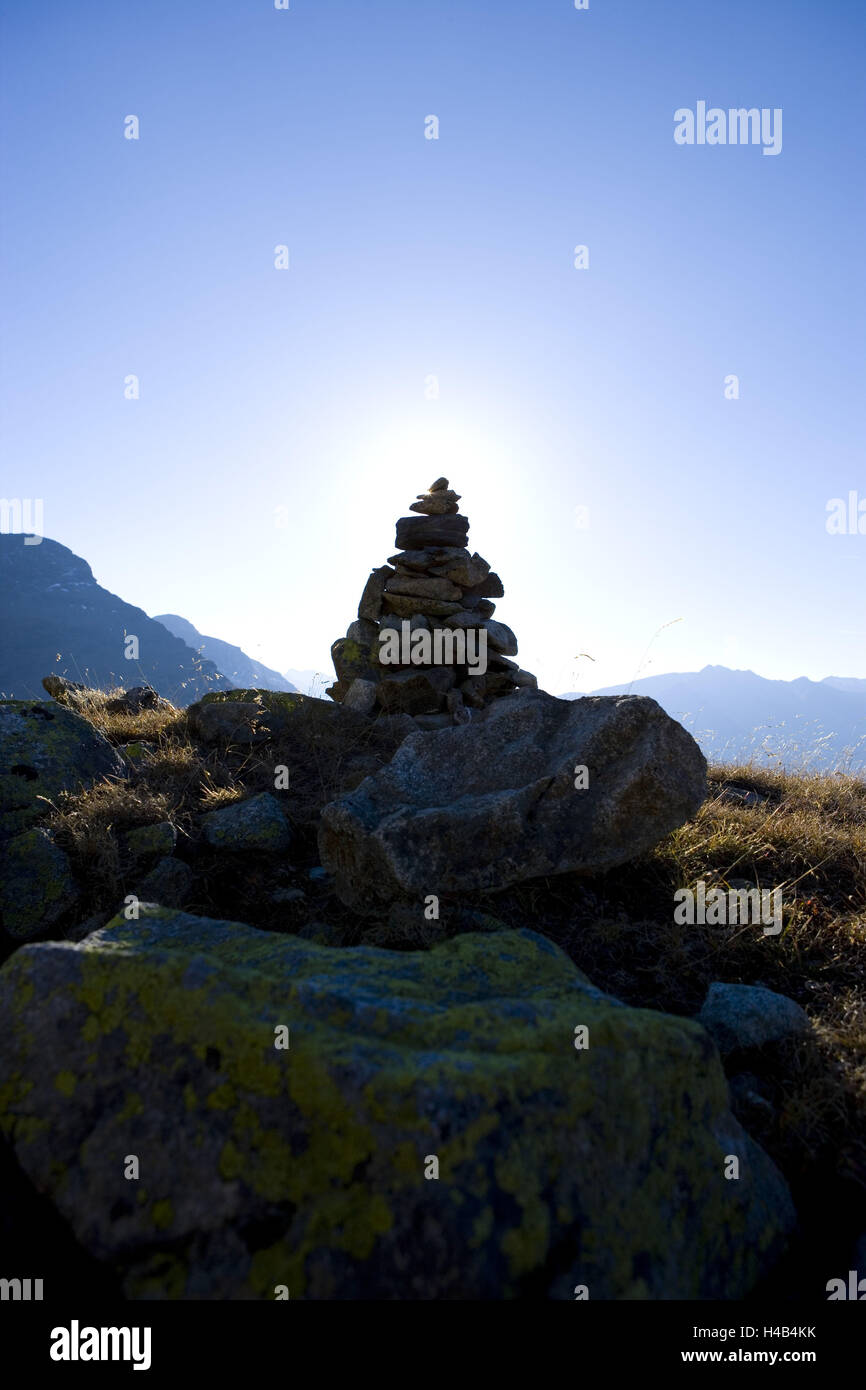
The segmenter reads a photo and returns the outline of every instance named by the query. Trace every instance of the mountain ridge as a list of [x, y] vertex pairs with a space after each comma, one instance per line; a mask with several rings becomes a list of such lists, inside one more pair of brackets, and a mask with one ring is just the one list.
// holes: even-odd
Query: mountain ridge
[[[175, 705], [185, 706], [210, 691], [230, 689], [232, 685], [211, 661], [204, 660], [161, 623], [98, 584], [88, 563], [62, 544], [44, 536], [38, 545], [25, 546], [24, 535], [0, 533], [0, 691], [4, 698], [43, 699], [42, 678], [51, 673], [103, 689], [147, 683]], [[138, 655], [127, 659], [131, 636], [137, 639]]]
[[663, 673], [585, 692], [565, 692], [560, 698], [580, 698], [584, 695], [648, 694], [692, 733], [709, 759], [737, 763], [756, 757], [789, 769], [807, 765], [812, 771], [831, 771], [840, 766], [858, 773], [866, 771], [866, 680], [853, 677], [828, 677], [816, 682], [805, 676], [786, 681], [762, 677], [750, 670], [738, 670], [719, 665], [707, 665], [699, 671]]
[[205, 655], [232, 684], [236, 688], [263, 688], [278, 691], [294, 692], [298, 689], [287, 677], [248, 656], [241, 648], [223, 640], [200, 633], [190, 621], [177, 614], [156, 614], [154, 621], [161, 623], [171, 633], [185, 642], [192, 650]]

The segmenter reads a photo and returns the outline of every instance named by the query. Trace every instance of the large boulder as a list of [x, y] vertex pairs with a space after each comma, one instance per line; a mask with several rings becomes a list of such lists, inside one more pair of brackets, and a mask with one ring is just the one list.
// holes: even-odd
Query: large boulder
[[[769, 1159], [732, 1118], [719, 1058], [705, 1031], [687, 1019], [626, 1007], [593, 987], [560, 950], [530, 930], [467, 934], [420, 953], [333, 947], [144, 905], [138, 922], [119, 917], [81, 942], [25, 945], [0, 970], [0, 1007], [8, 1024], [0, 1059], [1, 1125], [26, 1176], [50, 1199], [86, 1251], [116, 1268], [131, 1299], [272, 1299], [281, 1284], [293, 1299], [572, 1299], [579, 1284], [595, 1299], [741, 1299], [772, 1266], [795, 1220], [785, 1182]], [[138, 1181], [124, 1176], [132, 1155], [138, 1160]], [[739, 1181], [729, 1180], [731, 1156], [739, 1159]]]
[[[330, 701], [293, 692], [277, 692], [266, 689], [240, 689], [209, 694], [200, 701], [190, 706], [187, 712], [191, 732], [205, 743], [227, 742], [256, 743], [276, 738], [296, 730], [303, 733], [313, 741], [339, 722], [351, 733], [353, 716]], [[364, 723], [355, 717], [355, 729]]]
[[13, 700], [0, 703], [0, 839], [30, 827], [46, 814], [47, 803], [65, 791], [73, 791], [108, 777], [122, 777], [127, 771], [122, 758], [103, 735], [81, 715], [51, 701], [29, 701]]
[[338, 894], [351, 905], [441, 893], [487, 890], [545, 875], [606, 870], [640, 855], [694, 814], [706, 796], [706, 763], [694, 739], [652, 699], [638, 696], [590, 697], [568, 702], [530, 689], [498, 700], [469, 723], [405, 739], [388, 766], [324, 808], [319, 834], [320, 860], [335, 877]]

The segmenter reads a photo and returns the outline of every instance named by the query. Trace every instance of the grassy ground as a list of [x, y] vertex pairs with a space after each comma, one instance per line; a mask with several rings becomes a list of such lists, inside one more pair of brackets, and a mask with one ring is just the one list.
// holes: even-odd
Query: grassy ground
[[[805, 1229], [800, 1259], [825, 1282], [836, 1273], [843, 1228], [852, 1241], [866, 1226], [866, 784], [849, 775], [789, 775], [748, 766], [711, 768], [707, 799], [697, 816], [640, 860], [596, 879], [567, 876], [527, 884], [463, 906], [493, 913], [508, 925], [533, 927], [558, 943], [597, 985], [631, 1004], [690, 1015], [699, 1008], [711, 980], [760, 984], [788, 995], [804, 1006], [815, 1026], [811, 1041], [767, 1050], [748, 1062], [750, 1081], [733, 1092], [735, 1112], [782, 1167], [794, 1191]], [[337, 726], [293, 719], [291, 733], [274, 742], [217, 749], [200, 746], [191, 735], [186, 714], [169, 708], [133, 716], [112, 711], [111, 695], [92, 694], [82, 710], [115, 744], [142, 742], [128, 783], [101, 786], [59, 802], [52, 812], [53, 829], [88, 887], [84, 915], [112, 913], [135, 886], [136, 867], [125, 858], [124, 830], [170, 818], [179, 829], [178, 853], [197, 874], [190, 911], [239, 920], [270, 930], [295, 932], [314, 919], [341, 927], [347, 943], [382, 939], [375, 923], [350, 913], [308, 870], [317, 864], [316, 827], [321, 806], [388, 761], [396, 745], [365, 721]], [[249, 855], [242, 877], [230, 857], [209, 851], [198, 839], [201, 816], [219, 805], [274, 787], [274, 766], [284, 762], [291, 770], [290, 790], [279, 792], [295, 836], [286, 863]], [[783, 889], [784, 925], [780, 936], [764, 936], [758, 925], [676, 925], [673, 892], [701, 879], [710, 887], [749, 886]], [[286, 889], [300, 889], [304, 897], [279, 902]]]

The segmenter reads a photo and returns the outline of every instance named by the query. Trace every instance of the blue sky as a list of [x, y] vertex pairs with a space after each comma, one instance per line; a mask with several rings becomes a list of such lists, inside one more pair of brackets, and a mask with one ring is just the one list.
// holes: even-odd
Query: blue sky
[[[866, 7], [857, 0], [734, 0], [726, 5], [556, 0], [334, 1], [148, 3], [21, 3], [2, 6], [3, 495], [44, 499], [44, 532], [88, 559], [99, 582], [152, 614], [172, 610], [275, 667], [329, 667], [329, 646], [353, 618], [367, 572], [393, 553], [394, 521], [439, 472], [462, 494], [471, 539], [506, 584], [496, 614], [517, 631], [521, 660], [550, 690], [586, 689], [718, 662], [778, 678], [866, 675], [865, 535], [828, 535], [826, 502], [855, 490], [864, 500], [863, 65]], [[783, 151], [772, 158], [754, 146], [677, 146], [673, 112], [703, 100], [713, 107], [783, 108]], [[274, 269], [274, 246], [289, 246], [289, 270]], [[575, 245], [589, 246], [589, 269], [573, 268]], [[740, 399], [724, 399], [725, 376], [739, 376]], [[140, 400], [123, 398], [127, 375], [139, 376]], [[140, 139], [124, 139], [124, 118], [138, 115]], [[423, 135], [429, 114], [439, 117], [439, 140]], [[439, 399], [425, 398], [429, 375], [438, 377]]]

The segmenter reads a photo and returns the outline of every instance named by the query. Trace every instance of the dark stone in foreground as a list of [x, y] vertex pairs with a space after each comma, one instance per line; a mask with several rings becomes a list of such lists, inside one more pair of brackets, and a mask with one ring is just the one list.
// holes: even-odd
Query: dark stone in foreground
[[[80, 943], [25, 945], [0, 970], [0, 1009], [8, 1024], [0, 1057], [1, 1125], [25, 1174], [65, 1220], [83, 1249], [117, 1272], [131, 1300], [274, 1300], [276, 1285], [286, 1285], [292, 1300], [574, 1299], [574, 1285], [585, 1284], [592, 1299], [742, 1299], [774, 1264], [794, 1223], [790, 1195], [778, 1169], [732, 1117], [719, 1057], [703, 1029], [686, 1019], [626, 1006], [595, 988], [553, 944], [530, 931], [476, 931], [419, 952], [329, 948], [294, 937], [142, 905], [140, 921], [118, 918]], [[140, 1156], [141, 1182], [123, 1181], [123, 1155]], [[724, 1180], [726, 1155], [740, 1158], [741, 1181]], [[588, 1028], [588, 1048], [574, 1049], [575, 1024]], [[438, 1157], [438, 1180], [425, 1179], [426, 1155]], [[288, 1026], [288, 1047], [275, 1047], [278, 1025]]]

